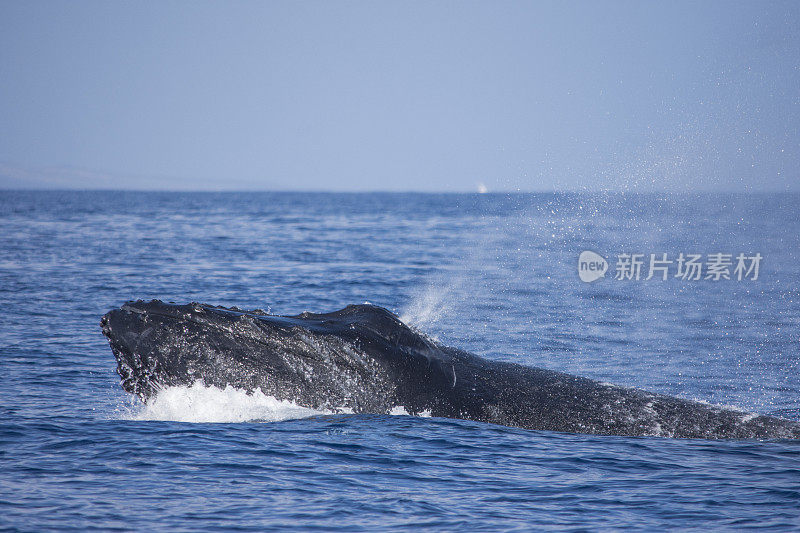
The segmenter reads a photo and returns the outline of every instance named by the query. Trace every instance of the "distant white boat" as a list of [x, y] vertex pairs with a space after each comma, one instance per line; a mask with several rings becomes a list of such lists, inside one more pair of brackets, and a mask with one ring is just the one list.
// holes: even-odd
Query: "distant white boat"
[[483, 194], [487, 193], [488, 192], [488, 188], [483, 183], [479, 183], [478, 186], [478, 193]]

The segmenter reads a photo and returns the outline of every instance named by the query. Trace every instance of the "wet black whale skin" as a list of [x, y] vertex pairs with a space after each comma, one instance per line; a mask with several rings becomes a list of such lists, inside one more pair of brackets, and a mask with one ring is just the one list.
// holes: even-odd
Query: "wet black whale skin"
[[130, 302], [104, 315], [100, 324], [116, 357], [123, 388], [146, 401], [161, 388], [176, 385], [189, 385], [199, 381], [222, 388], [228, 385], [249, 391], [260, 389], [263, 393], [318, 409], [350, 409], [357, 413], [387, 413], [399, 405], [412, 414], [429, 413], [433, 416], [473, 420], [530, 429], [613, 435], [654, 435], [681, 438], [800, 438], [800, 423], [768, 416], [759, 416], [693, 401], [608, 384], [555, 371], [484, 359], [471, 353], [441, 345], [406, 326], [390, 311], [374, 305], [352, 305], [332, 313], [285, 316], [194, 303], [179, 305], [154, 300]]

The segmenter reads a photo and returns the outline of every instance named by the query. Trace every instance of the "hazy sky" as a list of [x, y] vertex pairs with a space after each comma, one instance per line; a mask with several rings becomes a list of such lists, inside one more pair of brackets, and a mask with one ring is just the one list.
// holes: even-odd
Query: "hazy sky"
[[0, 0], [0, 188], [419, 190], [474, 191], [481, 182], [491, 190], [800, 190], [800, 2], [404, 2], [89, 2]]

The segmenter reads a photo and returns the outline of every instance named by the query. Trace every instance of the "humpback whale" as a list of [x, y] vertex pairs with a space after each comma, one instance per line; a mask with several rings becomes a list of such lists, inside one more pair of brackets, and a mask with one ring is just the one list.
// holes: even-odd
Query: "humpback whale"
[[616, 385], [545, 369], [489, 360], [467, 352], [440, 344], [407, 326], [392, 312], [374, 305], [351, 305], [336, 312], [286, 316], [194, 303], [184, 305], [142, 300], [128, 303], [105, 314], [100, 323], [115, 355], [122, 388], [146, 401], [165, 387], [201, 382], [224, 389], [228, 385], [251, 392], [255, 390], [314, 409], [381, 414], [401, 405], [408, 413], [472, 420], [535, 430], [630, 436], [654, 435], [681, 438], [800, 438], [800, 423]]

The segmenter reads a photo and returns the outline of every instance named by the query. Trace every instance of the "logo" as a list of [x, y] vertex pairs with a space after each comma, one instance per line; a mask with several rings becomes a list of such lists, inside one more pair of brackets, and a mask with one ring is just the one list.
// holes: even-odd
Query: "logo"
[[[710, 280], [716, 282], [723, 280], [742, 282], [743, 280], [758, 281], [763, 256], [759, 253], [750, 254], [742, 253], [737, 254], [720, 252], [706, 254], [681, 252], [676, 257], [667, 253], [654, 254], [636, 253], [618, 253], [613, 280], [632, 281], [658, 279], [664, 282], [674, 277], [684, 281]], [[592, 282], [605, 276], [609, 265], [604, 257], [592, 251], [583, 251], [578, 258], [578, 275], [583, 282]]]
[[578, 272], [580, 279], [584, 282], [592, 282], [604, 276], [608, 268], [608, 262], [600, 255], [591, 251], [583, 251], [580, 255], [578, 261]]

